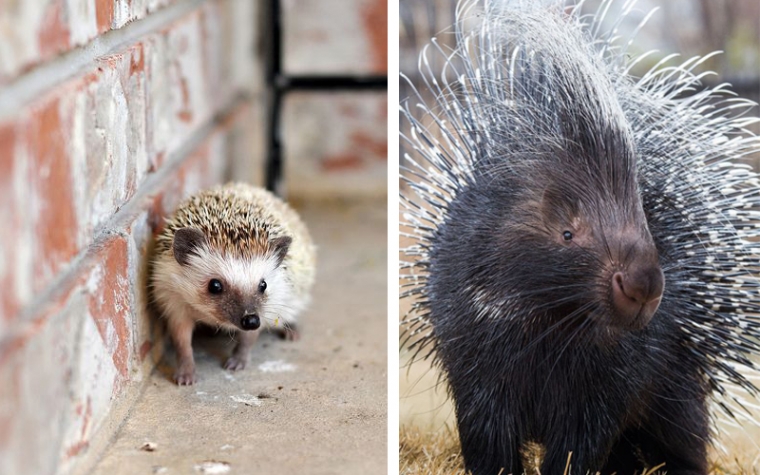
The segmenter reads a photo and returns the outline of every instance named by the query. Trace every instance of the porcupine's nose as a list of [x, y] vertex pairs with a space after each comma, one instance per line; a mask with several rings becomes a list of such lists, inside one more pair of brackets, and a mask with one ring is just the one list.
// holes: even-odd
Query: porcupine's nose
[[612, 277], [612, 302], [617, 318], [617, 323], [621, 326], [633, 329], [642, 329], [649, 323], [660, 304], [664, 288], [664, 275], [659, 266], [631, 266], [625, 272], [621, 271], [615, 272]]
[[247, 330], [257, 330], [260, 326], [260, 319], [258, 315], [254, 314], [247, 314], [242, 317], [241, 322], [240, 322], [242, 329]]

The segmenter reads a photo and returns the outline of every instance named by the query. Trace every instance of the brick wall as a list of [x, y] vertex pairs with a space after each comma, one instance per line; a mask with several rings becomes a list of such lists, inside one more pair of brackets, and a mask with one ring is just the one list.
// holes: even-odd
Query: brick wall
[[[181, 198], [198, 189], [232, 178], [262, 183], [265, 103], [258, 0], [46, 0], [31, 2], [0, 2], [0, 247], [0, 474], [77, 473], [87, 468], [123, 420], [147, 376], [162, 355], [165, 343], [162, 325], [147, 307], [147, 260], [155, 233]], [[338, 95], [320, 94], [287, 98], [285, 123], [286, 179], [290, 195], [378, 193], [385, 189], [385, 96], [379, 93]], [[384, 71], [385, 57], [375, 22], [385, 24], [385, 2], [324, 2], [328, 10], [315, 9], [316, 2], [283, 0], [288, 41], [285, 63], [294, 70], [327, 73]], [[345, 33], [357, 38], [347, 50], [328, 19], [337, 12], [349, 15]], [[328, 120], [336, 130], [323, 130], [313, 115]], [[300, 22], [301, 11], [311, 10], [309, 23]], [[297, 52], [306, 41], [313, 50]], [[347, 186], [363, 179], [363, 188]], [[348, 53], [348, 62], [334, 59]]]

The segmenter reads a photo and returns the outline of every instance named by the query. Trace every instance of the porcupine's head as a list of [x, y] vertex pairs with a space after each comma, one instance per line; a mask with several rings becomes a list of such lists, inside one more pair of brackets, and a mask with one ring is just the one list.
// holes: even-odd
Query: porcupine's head
[[167, 301], [179, 301], [192, 307], [200, 318], [211, 325], [231, 329], [256, 330], [263, 325], [277, 325], [277, 309], [287, 303], [291, 288], [283, 264], [292, 240], [282, 230], [264, 221], [251, 203], [222, 188], [204, 191], [182, 204], [169, 222], [159, 241], [165, 249], [156, 267], [156, 279], [161, 281], [161, 292], [173, 292]]
[[604, 130], [583, 130], [582, 119], [578, 118], [578, 139], [595, 138], [583, 144], [567, 141], [561, 147], [530, 151], [535, 156], [517, 166], [502, 170], [498, 166], [474, 167], [472, 186], [464, 187], [452, 203], [431, 247], [429, 291], [439, 299], [436, 305], [469, 305], [483, 318], [526, 319], [526, 324], [539, 328], [565, 320], [569, 328], [586, 321], [610, 332], [642, 329], [650, 322], [659, 306], [665, 283], [656, 248], [648, 228], [637, 187], [635, 167], [616, 162], [630, 153], [622, 131], [611, 128]]
[[560, 28], [546, 15], [503, 25], [512, 38], [527, 39], [513, 44], [495, 34], [488, 36], [487, 55], [477, 60], [482, 79], [468, 83], [467, 90], [444, 92], [443, 100], [457, 100], [471, 117], [483, 140], [473, 144], [471, 169], [447, 207], [444, 219], [431, 241], [428, 294], [434, 296], [433, 309], [448, 315], [476, 314], [483, 319], [521, 319], [536, 329], [555, 324], [596, 326], [605, 335], [644, 329], [656, 313], [665, 284], [656, 248], [649, 231], [639, 191], [634, 137], [608, 77], [577, 31]]

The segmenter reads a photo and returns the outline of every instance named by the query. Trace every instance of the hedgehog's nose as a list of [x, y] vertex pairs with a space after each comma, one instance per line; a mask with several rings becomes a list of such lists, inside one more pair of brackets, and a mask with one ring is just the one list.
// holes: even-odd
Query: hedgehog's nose
[[257, 330], [260, 326], [260, 319], [258, 315], [254, 314], [247, 314], [242, 317], [240, 324], [242, 329], [247, 330]]
[[622, 326], [634, 329], [644, 328], [650, 321], [660, 304], [664, 287], [664, 277], [661, 269], [657, 266], [653, 267], [631, 268], [626, 272], [615, 272], [612, 277], [612, 301], [614, 309], [618, 317], [617, 322]]

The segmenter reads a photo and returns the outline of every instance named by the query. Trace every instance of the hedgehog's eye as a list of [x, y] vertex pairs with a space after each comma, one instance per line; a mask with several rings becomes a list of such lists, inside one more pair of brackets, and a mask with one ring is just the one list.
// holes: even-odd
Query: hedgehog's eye
[[571, 241], [573, 237], [573, 236], [572, 232], [565, 230], [562, 234], [564, 241]]
[[208, 285], [208, 289], [209, 293], [214, 294], [219, 294], [223, 292], [223, 286], [220, 280], [216, 279], [213, 279], [209, 281]]
[[267, 284], [265, 280], [262, 279], [260, 283], [259, 284], [258, 289], [260, 293], [264, 293], [267, 288]]

